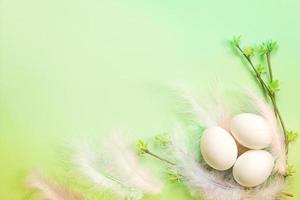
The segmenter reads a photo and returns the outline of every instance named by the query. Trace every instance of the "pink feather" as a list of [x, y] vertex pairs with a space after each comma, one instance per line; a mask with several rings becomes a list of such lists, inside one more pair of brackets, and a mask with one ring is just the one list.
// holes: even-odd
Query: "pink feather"
[[36, 171], [34, 171], [29, 177], [27, 181], [27, 183], [28, 187], [38, 192], [40, 198], [47, 200], [84, 200], [83, 195], [82, 197], [79, 193], [75, 193], [71, 191], [68, 187], [52, 182], [49, 178]]

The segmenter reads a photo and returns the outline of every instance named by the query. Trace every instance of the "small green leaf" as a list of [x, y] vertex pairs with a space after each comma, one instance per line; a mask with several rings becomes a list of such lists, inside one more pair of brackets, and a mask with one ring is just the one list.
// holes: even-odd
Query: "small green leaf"
[[288, 165], [287, 172], [287, 176], [293, 176], [296, 172], [293, 165]]
[[270, 53], [273, 51], [278, 49], [278, 43], [275, 41], [270, 40], [266, 42], [266, 46], [267, 48]]
[[271, 52], [276, 50], [278, 49], [278, 45], [276, 41], [269, 40], [269, 41], [261, 43], [259, 46], [259, 49], [258, 50], [260, 55], [264, 55], [268, 53], [272, 53]]
[[256, 69], [259, 75], [261, 75], [265, 73], [266, 73], [266, 69], [263, 65], [259, 64], [261, 65], [258, 65]]
[[169, 178], [167, 179], [171, 182], [169, 183], [176, 183], [181, 181], [181, 176], [176, 169], [172, 168], [169, 168], [167, 173]]
[[233, 40], [232, 38], [231, 43], [233, 46], [239, 46], [240, 45], [241, 37], [242, 36], [233, 36]]
[[136, 144], [139, 155], [140, 153], [141, 155], [146, 153], [148, 150], [148, 144], [143, 140], [138, 140], [137, 144]]
[[244, 49], [243, 52], [247, 57], [250, 57], [254, 55], [254, 48], [252, 47], [248, 47]]
[[288, 143], [294, 142], [294, 141], [298, 138], [299, 134], [300, 133], [292, 131], [288, 131], [287, 133], [287, 137]]
[[155, 135], [155, 140], [162, 146], [160, 147], [164, 147], [164, 148], [168, 146], [170, 143], [170, 137], [166, 134], [161, 134], [156, 136]]
[[274, 80], [269, 83], [269, 88], [272, 93], [275, 93], [280, 90], [280, 87], [279, 80]]
[[263, 44], [260, 44], [258, 49], [259, 55], [265, 55], [268, 51], [268, 50], [265, 45], [265, 43], [261, 43]]

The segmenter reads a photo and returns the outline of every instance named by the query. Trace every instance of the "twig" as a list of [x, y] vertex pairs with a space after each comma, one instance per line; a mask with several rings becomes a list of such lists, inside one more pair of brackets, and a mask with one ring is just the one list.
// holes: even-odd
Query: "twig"
[[249, 56], [246, 55], [243, 51], [239, 45], [236, 45], [237, 48], [242, 54], [248, 62], [255, 73], [256, 77], [260, 83], [263, 90], [269, 95], [272, 93], [267, 86], [267, 85], [261, 77], [257, 70], [256, 69], [252, 61]]
[[[273, 80], [273, 72], [271, 62], [270, 56], [270, 52], [268, 50], [265, 55], [266, 55], [267, 64], [268, 66], [269, 76], [271, 83]], [[274, 98], [275, 103], [276, 101], [276, 96], [277, 95], [273, 94]], [[276, 110], [275, 112], [275, 107], [274, 110], [277, 118], [277, 115], [278, 117]]]
[[[256, 69], [252, 61], [249, 56], [246, 55], [243, 51], [239, 45], [235, 45], [237, 48], [242, 54], [248, 62], [255, 73], [255, 75], [261, 85], [262, 89], [266, 92], [271, 100], [272, 103], [275, 111], [276, 116], [277, 115], [281, 125], [283, 131], [284, 133], [286, 146], [288, 143], [287, 136], [287, 132], [285, 124], [281, 114], [278, 107], [275, 97], [274, 93], [273, 93], [265, 82], [260, 75]], [[273, 76], [272, 77], [273, 79]]]
[[147, 149], [148, 150], [146, 150], [143, 152], [159, 160], [171, 165], [175, 165], [176, 164], [168, 160], [157, 155], [153, 153]]
[[288, 197], [294, 197], [294, 195], [290, 193], [284, 192], [282, 192], [282, 194]]
[[270, 79], [270, 81], [273, 81], [273, 73], [272, 69], [270, 56], [270, 52], [267, 52], [266, 55], [268, 67]]

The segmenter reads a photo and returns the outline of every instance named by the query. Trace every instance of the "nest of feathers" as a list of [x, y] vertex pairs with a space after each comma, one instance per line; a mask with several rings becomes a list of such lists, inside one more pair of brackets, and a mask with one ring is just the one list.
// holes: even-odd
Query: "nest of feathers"
[[[200, 139], [197, 135], [192, 139], [187, 137], [188, 133], [180, 126], [175, 127], [171, 135], [170, 149], [174, 157], [174, 166], [180, 175], [184, 183], [187, 185], [193, 196], [200, 196], [206, 200], [275, 200], [280, 199], [284, 196], [292, 196], [291, 194], [284, 192], [287, 180], [286, 179], [288, 173], [287, 160], [287, 148], [283, 131], [278, 122], [278, 120], [271, 106], [262, 98], [257, 95], [253, 92], [247, 91], [242, 94], [244, 100], [237, 104], [231, 105], [227, 102], [225, 96], [213, 96], [209, 101], [210, 106], [203, 106], [195, 96], [190, 91], [180, 86], [180, 93], [184, 100], [189, 106], [189, 112], [193, 117], [195, 123], [205, 129], [211, 127], [220, 127], [230, 132], [229, 124], [231, 120], [237, 113], [244, 112], [254, 113], [263, 117], [270, 128], [272, 136], [270, 145], [265, 149], [273, 155], [274, 159], [274, 166], [270, 175], [267, 180], [255, 187], [245, 187], [237, 183], [232, 174], [232, 170], [218, 171], [208, 166], [205, 161], [198, 158], [197, 150], [190, 147], [198, 148]], [[240, 145], [239, 151], [244, 152]], [[193, 142], [198, 144], [193, 146]]]

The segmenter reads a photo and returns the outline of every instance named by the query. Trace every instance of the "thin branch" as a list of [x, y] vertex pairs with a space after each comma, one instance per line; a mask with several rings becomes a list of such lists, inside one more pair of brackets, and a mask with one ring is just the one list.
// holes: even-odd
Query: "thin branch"
[[[267, 64], [268, 66], [269, 76], [271, 83], [273, 80], [273, 72], [271, 62], [270, 53], [268, 50], [265, 55], [266, 55]], [[275, 103], [276, 101], [276, 96], [277, 95], [273, 94], [274, 98]], [[276, 111], [275, 110], [276, 117], [278, 116]]]
[[[286, 144], [288, 144], [287, 133], [286, 127], [283, 119], [278, 108], [276, 100], [276, 96], [275, 93], [272, 93], [272, 97], [271, 100], [274, 106], [275, 112], [275, 113], [278, 117], [280, 121], [282, 128], [285, 134], [285, 140]], [[273, 79], [273, 72], [271, 62], [270, 54], [269, 50], [266, 54], [266, 56], [268, 67], [270, 80], [272, 83]]]
[[175, 165], [176, 164], [168, 160], [157, 155], [153, 153], [147, 149], [148, 150], [146, 150], [143, 152], [159, 160], [171, 165]]
[[282, 194], [288, 197], [294, 197], [294, 195], [290, 193], [284, 192], [282, 192]]
[[282, 129], [284, 133], [285, 139], [285, 143], [288, 144], [287, 137], [287, 132], [285, 124], [281, 114], [278, 107], [275, 97], [274, 93], [270, 90], [268, 86], [262, 78], [256, 69], [252, 61], [249, 56], [246, 55], [240, 47], [239, 45], [236, 45], [237, 48], [242, 54], [248, 62], [255, 73], [256, 77], [260, 83], [264, 91], [266, 91], [266, 92], [271, 100], [272, 103], [275, 111], [276, 116], [277, 115], [281, 125]]
[[285, 140], [286, 145], [288, 145], [288, 136], [286, 127], [284, 121], [277, 105], [277, 103], [275, 99], [275, 96], [270, 96], [270, 98], [274, 107], [275, 111], [275, 113], [277, 113], [278, 118], [280, 122], [283, 132], [284, 132]]
[[268, 67], [270, 79], [270, 81], [273, 81], [273, 72], [271, 64], [270, 53], [271, 52], [267, 52], [266, 55]]

